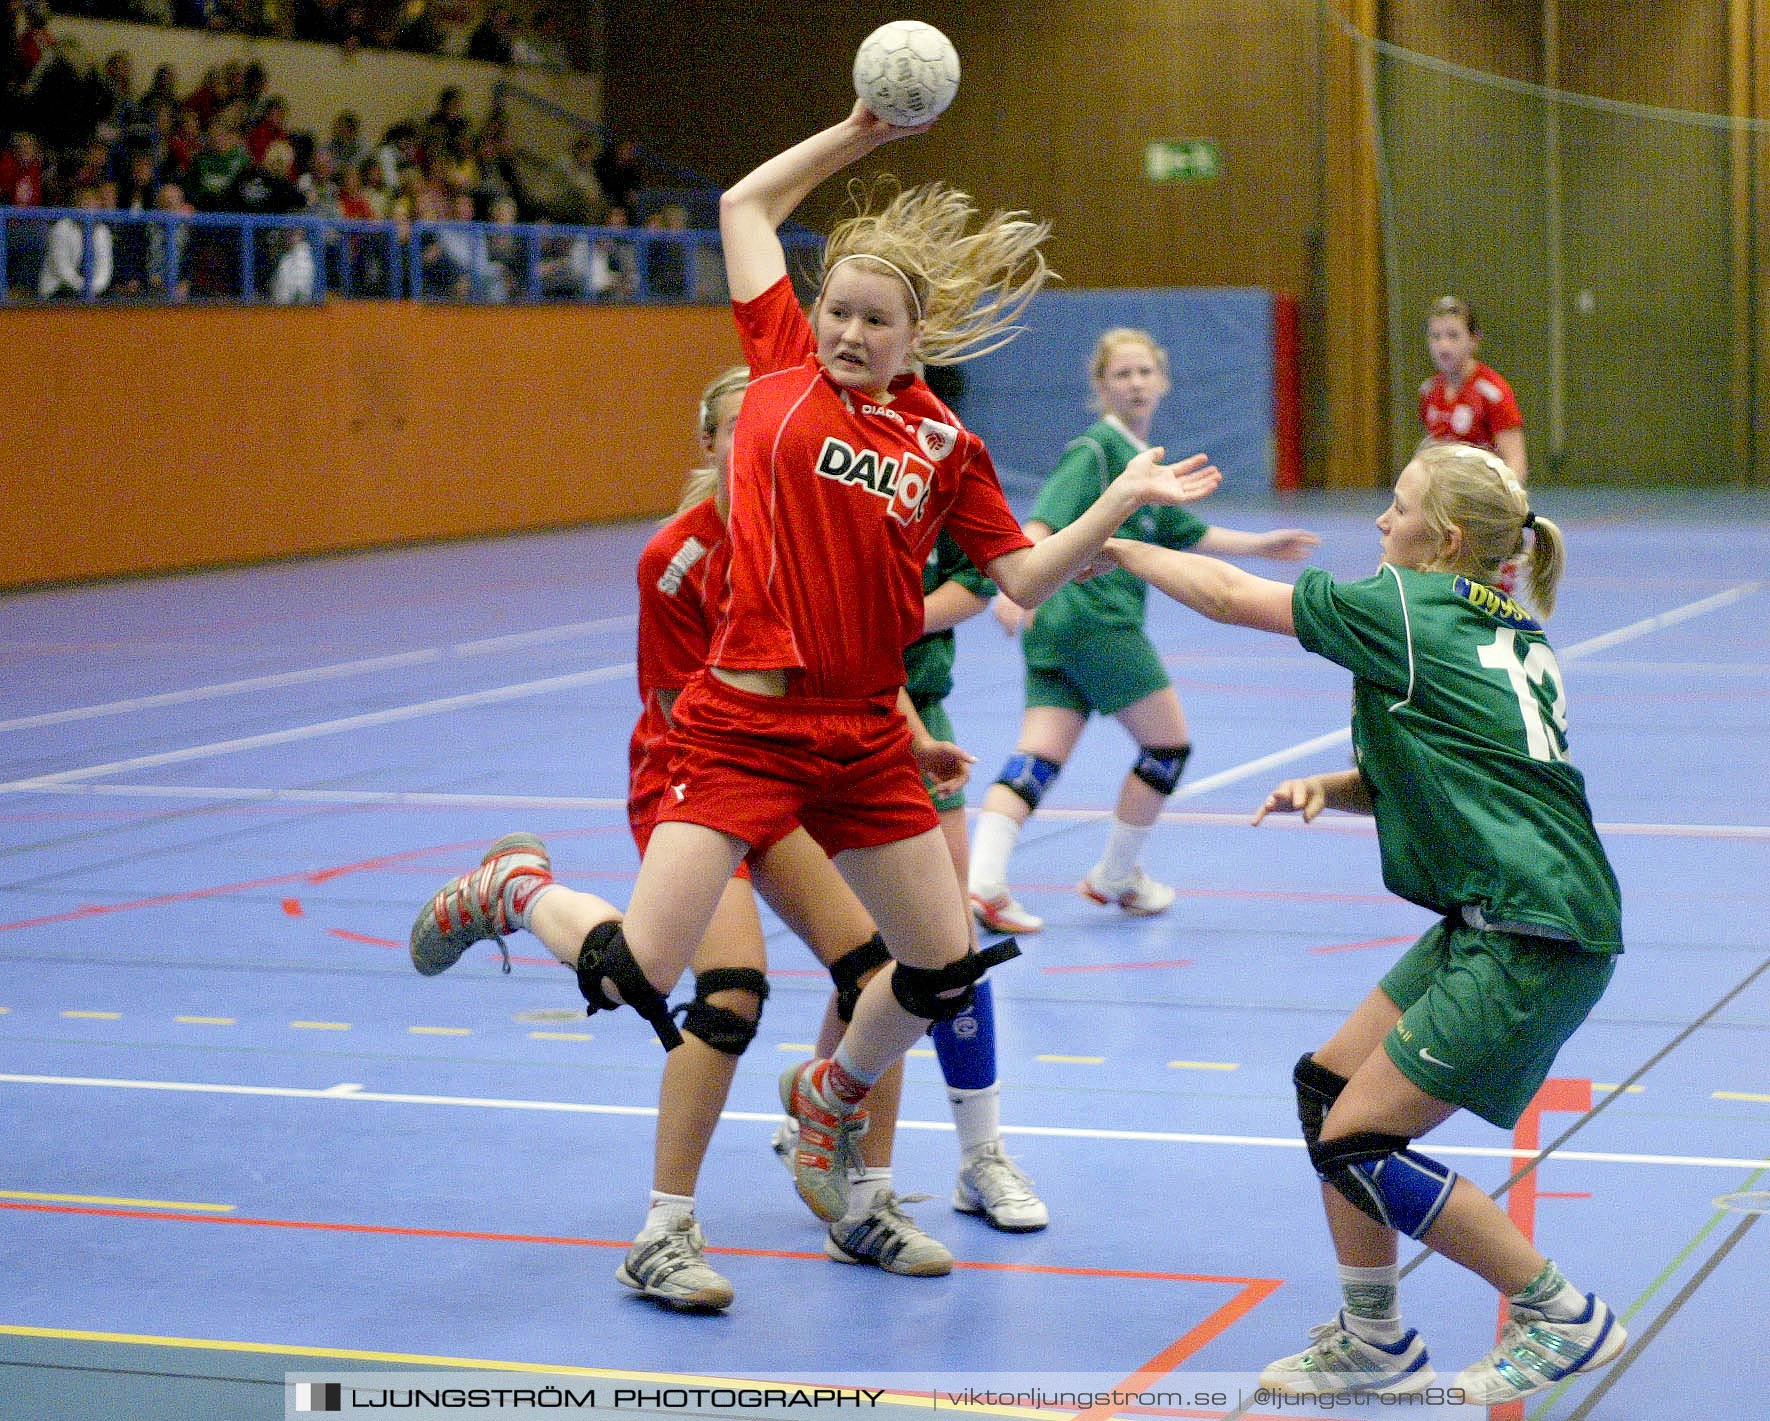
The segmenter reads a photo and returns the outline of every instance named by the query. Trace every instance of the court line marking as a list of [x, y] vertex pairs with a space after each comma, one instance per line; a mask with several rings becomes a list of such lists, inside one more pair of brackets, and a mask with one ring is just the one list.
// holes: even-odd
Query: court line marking
[[613, 630], [637, 627], [637, 616], [629, 615], [571, 623], [478, 640], [352, 660], [135, 697], [0, 720], [0, 733], [105, 717], [325, 681], [438, 662], [453, 658], [468, 658]]
[[[633, 1106], [512, 1098], [448, 1096], [366, 1091], [354, 1085], [320, 1089], [199, 1082], [0, 1073], [0, 1084], [75, 1088], [114, 1089], [435, 1106], [655, 1118], [657, 1106]], [[1003, 1133], [1037, 1138], [1084, 1139], [1118, 1142], [1216, 1145], [1304, 1150], [1302, 1138], [1057, 1126], [1003, 1125]], [[1591, 1163], [1677, 1167], [1770, 1169], [1770, 1159], [1555, 1150], [1556, 1158]], [[1506, 1147], [1434, 1145], [1433, 1153], [1468, 1157], [1528, 1160], [1542, 1157], [1545, 1151]], [[777, 1125], [779, 1113], [724, 1111], [720, 1120]], [[897, 1129], [953, 1132], [953, 1122], [899, 1119]]]
[[633, 675], [634, 663], [626, 662], [602, 667], [364, 713], [251, 736], [240, 737], [0, 783], [0, 792], [24, 792], [128, 771], [209, 758], [290, 743], [309, 740], [558, 691], [592, 685]]
[[238, 1207], [232, 1204], [128, 1198], [12, 1190], [0, 1190], [0, 1200], [13, 1200], [52, 1203], [193, 1211], [231, 1212]]

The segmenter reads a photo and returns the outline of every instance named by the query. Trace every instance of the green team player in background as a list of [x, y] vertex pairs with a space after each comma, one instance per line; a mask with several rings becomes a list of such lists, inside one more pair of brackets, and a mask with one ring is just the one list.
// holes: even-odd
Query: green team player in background
[[1568, 761], [1565, 683], [1538, 620], [1491, 584], [1500, 566], [1528, 546], [1528, 600], [1549, 616], [1566, 556], [1559, 529], [1530, 511], [1524, 491], [1498, 455], [1463, 444], [1425, 447], [1404, 469], [1381, 518], [1383, 564], [1374, 578], [1344, 583], [1311, 568], [1290, 588], [1214, 560], [1126, 541], [1108, 544], [1119, 565], [1211, 619], [1296, 636], [1304, 647], [1354, 672], [1354, 768], [1280, 783], [1257, 814], [1299, 811], [1307, 822], [1326, 808], [1374, 815], [1387, 888], [1442, 915], [1323, 1047], [1299, 1060], [1294, 1076], [1301, 1129], [1320, 1179], [1346, 1303], [1335, 1320], [1312, 1329], [1310, 1348], [1268, 1366], [1261, 1385], [1290, 1393], [1425, 1390], [1435, 1376], [1416, 1330], [1403, 1329], [1397, 1305], [1397, 1233], [1405, 1233], [1482, 1277], [1506, 1295], [1511, 1316], [1496, 1348], [1451, 1383], [1482, 1405], [1513, 1401], [1615, 1359], [1627, 1339], [1607, 1304], [1571, 1285], [1484, 1192], [1409, 1144], [1462, 1108], [1510, 1129], [1548, 1075], [1557, 1052], [1602, 996], [1621, 950], [1619, 889], [1593, 825], [1582, 776]]
[[[1088, 900], [1136, 915], [1156, 915], [1174, 904], [1175, 890], [1152, 879], [1141, 866], [1142, 845], [1179, 781], [1192, 747], [1181, 703], [1145, 630], [1145, 584], [1115, 569], [1060, 589], [1032, 615], [999, 598], [996, 614], [1010, 633], [1023, 627], [1022, 648], [1026, 664], [1026, 707], [1015, 750], [986, 794], [972, 846], [969, 887], [973, 915], [984, 928], [1001, 933], [1036, 933], [1044, 923], [1015, 900], [1008, 885], [1009, 862], [1022, 828], [1066, 763], [1092, 713], [1113, 716], [1133, 739], [1139, 755], [1121, 786], [1104, 855], [1076, 886]], [[1145, 331], [1120, 326], [1104, 333], [1097, 342], [1089, 366], [1094, 406], [1103, 417], [1069, 445], [1043, 488], [1024, 531], [1036, 542], [1077, 521], [1147, 445], [1156, 411], [1170, 388], [1167, 352]], [[1315, 535], [1295, 528], [1255, 534], [1206, 524], [1181, 507], [1140, 509], [1119, 531], [1119, 537], [1216, 554], [1299, 560], [1319, 543]]]

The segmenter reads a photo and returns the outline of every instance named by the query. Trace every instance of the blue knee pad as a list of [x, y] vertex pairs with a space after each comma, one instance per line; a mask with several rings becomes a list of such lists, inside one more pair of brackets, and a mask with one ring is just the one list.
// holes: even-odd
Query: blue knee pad
[[1409, 1149], [1410, 1138], [1373, 1132], [1361, 1132], [1329, 1141], [1311, 1143], [1309, 1153], [1318, 1175], [1374, 1221], [1420, 1240], [1439, 1216], [1453, 1189], [1458, 1176], [1439, 1162]]
[[986, 978], [977, 982], [973, 1004], [952, 1020], [935, 1022], [931, 1032], [943, 1077], [949, 1089], [978, 1090], [993, 1085], [997, 1078], [992, 989]]
[[1062, 764], [1017, 750], [1009, 757], [996, 781], [1020, 797], [1032, 809], [1036, 810], [1041, 800], [1062, 769]]

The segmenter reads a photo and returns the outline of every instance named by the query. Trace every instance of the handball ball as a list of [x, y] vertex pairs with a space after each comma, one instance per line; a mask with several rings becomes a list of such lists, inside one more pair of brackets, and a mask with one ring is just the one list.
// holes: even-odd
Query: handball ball
[[930, 122], [946, 110], [957, 93], [961, 65], [956, 50], [946, 36], [933, 26], [918, 21], [900, 20], [880, 26], [863, 41], [854, 60], [853, 80], [858, 97], [872, 113], [891, 126], [910, 127]]

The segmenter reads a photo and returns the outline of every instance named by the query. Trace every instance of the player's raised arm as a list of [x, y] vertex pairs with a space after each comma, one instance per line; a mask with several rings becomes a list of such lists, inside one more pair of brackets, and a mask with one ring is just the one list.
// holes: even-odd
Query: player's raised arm
[[1257, 576], [1218, 559], [1123, 539], [1111, 539], [1105, 549], [1127, 571], [1211, 620], [1294, 636], [1291, 585]]

